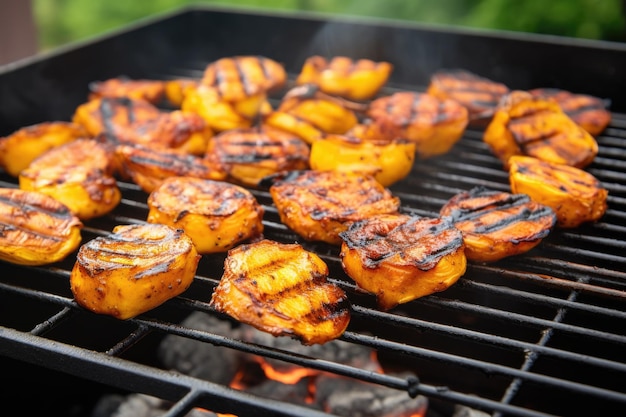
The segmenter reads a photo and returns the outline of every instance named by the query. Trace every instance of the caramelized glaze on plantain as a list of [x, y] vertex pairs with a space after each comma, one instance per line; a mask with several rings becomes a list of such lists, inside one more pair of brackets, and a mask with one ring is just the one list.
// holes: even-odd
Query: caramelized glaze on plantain
[[350, 311], [347, 297], [343, 290], [327, 280], [328, 267], [318, 255], [307, 251], [299, 244], [285, 244], [267, 240], [241, 245], [229, 251], [224, 264], [224, 273], [212, 296], [210, 304], [218, 311], [229, 315], [238, 320], [275, 336], [290, 336], [299, 340], [305, 345], [322, 344], [341, 336], [349, 324], [350, 318]]
[[359, 288], [376, 296], [379, 307], [384, 310], [388, 310], [400, 304], [437, 292], [444, 291], [456, 282], [466, 272], [466, 259], [462, 234], [449, 220], [440, 218], [423, 218], [398, 213], [387, 215], [376, 215], [351, 224], [349, 228], [340, 234], [342, 241], [340, 256], [344, 271], [358, 284]]
[[508, 170], [508, 159], [514, 155], [531, 156], [549, 162], [569, 165], [579, 168], [583, 168], [591, 163], [597, 154], [599, 146], [593, 136], [566, 115], [555, 100], [533, 96], [530, 92], [516, 90], [504, 96], [492, 120], [484, 132], [483, 139], [493, 152], [503, 163], [504, 167]]
[[469, 115], [469, 124], [482, 125], [489, 121], [493, 116], [500, 100], [503, 96], [509, 92], [509, 88], [503, 84], [461, 69], [443, 69], [434, 73], [431, 78], [427, 93], [440, 99], [451, 99], [456, 101], [468, 109]]
[[390, 141], [401, 138], [415, 142], [417, 155], [422, 158], [426, 158], [447, 153], [461, 137], [468, 123], [468, 110], [457, 102], [449, 99], [442, 100], [426, 94], [413, 92], [399, 92], [373, 100], [367, 113], [369, 120], [360, 126], [359, 133], [353, 133], [357, 136], [367, 140], [386, 140]]
[[0, 188], [0, 260], [23, 265], [44, 265], [63, 260], [80, 245], [83, 223], [64, 205], [50, 196], [38, 192], [7, 188]]
[[386, 83], [393, 69], [393, 65], [388, 62], [377, 62], [367, 59], [360, 59], [354, 60], [345, 56], [336, 56], [328, 60], [321, 56], [310, 56], [305, 62], [296, 80], [297, 84], [315, 84], [325, 93], [355, 100], [365, 100], [373, 98]]
[[220, 167], [216, 166], [205, 158], [174, 150], [154, 149], [136, 145], [121, 145], [116, 147], [116, 157], [123, 175], [129, 178], [146, 192], [151, 193], [161, 184], [164, 179], [174, 176], [189, 176], [199, 178], [215, 180], [226, 180], [227, 173]]
[[205, 157], [214, 164], [222, 167], [228, 174], [229, 180], [250, 187], [256, 187], [261, 179], [268, 176], [283, 171], [300, 170], [309, 168], [309, 146], [300, 138], [284, 131], [267, 126], [235, 129], [219, 133], [209, 143]]
[[76, 261], [70, 275], [70, 287], [78, 304], [95, 313], [109, 315], [122, 320], [132, 318], [159, 306], [168, 300], [184, 292], [192, 283], [200, 257], [191, 240], [182, 230], [159, 224], [121, 225], [115, 227], [110, 235], [98, 237], [82, 245], [79, 250]]
[[163, 99], [165, 91], [165, 82], [161, 80], [139, 79], [133, 79], [124, 76], [120, 77], [112, 78], [102, 81], [94, 81], [89, 84], [89, 100], [105, 97], [110, 98], [124, 98], [145, 100], [152, 103], [157, 104]]
[[372, 176], [360, 173], [349, 172], [304, 170], [287, 173], [283, 178], [278, 178], [270, 187], [270, 193], [282, 222], [306, 240], [313, 241], [321, 241], [337, 245], [341, 244], [339, 233], [347, 229], [349, 223], [377, 214], [394, 213], [398, 211], [400, 202], [398, 197], [393, 196], [391, 192], [375, 180]]
[[593, 222], [599, 220], [607, 210], [607, 202], [608, 192], [593, 175], [581, 169], [566, 165], [547, 162], [535, 158], [524, 156], [514, 156], [510, 158], [509, 180], [512, 192], [527, 194], [533, 200], [550, 207], [554, 210], [557, 216], [557, 226], [564, 228], [574, 228], [586, 222]]
[[470, 190], [456, 194], [442, 207], [439, 213], [441, 217], [449, 217], [457, 229], [463, 233], [466, 257], [471, 260], [481, 262], [493, 262], [509, 256], [520, 254], [528, 251], [538, 245], [551, 231], [555, 225], [557, 218], [555, 212], [549, 207], [531, 200], [527, 194], [515, 194], [490, 190], [481, 187], [477, 187]]
[[241, 242], [262, 236], [264, 209], [249, 191], [239, 186], [223, 182], [190, 177], [171, 177], [164, 180], [161, 185], [148, 196], [149, 213], [147, 219], [149, 223], [165, 224], [177, 228], [183, 229], [193, 241], [200, 254], [225, 252]]

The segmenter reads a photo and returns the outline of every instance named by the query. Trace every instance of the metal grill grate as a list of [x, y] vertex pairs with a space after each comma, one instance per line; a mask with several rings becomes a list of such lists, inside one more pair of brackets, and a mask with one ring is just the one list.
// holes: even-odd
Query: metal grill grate
[[[404, 391], [410, 396], [423, 395], [441, 404], [461, 404], [497, 415], [535, 416], [552, 415], [574, 415], [582, 410], [604, 411], [626, 404], [624, 349], [626, 345], [626, 263], [623, 256], [626, 245], [626, 115], [615, 112], [611, 126], [598, 138], [599, 154], [588, 170], [609, 190], [608, 211], [600, 221], [571, 230], [556, 230], [530, 253], [488, 265], [470, 264], [464, 277], [449, 290], [408, 303], [385, 313], [376, 309], [373, 297], [358, 292], [354, 284], [342, 271], [336, 247], [303, 241], [281, 223], [267, 191], [252, 190], [265, 209], [265, 237], [284, 242], [300, 241], [304, 247], [319, 254], [329, 265], [332, 280], [347, 292], [353, 305], [353, 320], [341, 340], [373, 348], [389, 366], [402, 366], [415, 372], [419, 380], [375, 373], [362, 369], [183, 326], [180, 320], [195, 310], [217, 315], [207, 304], [222, 273], [223, 255], [203, 256], [193, 286], [181, 296], [140, 317], [123, 322], [85, 312], [75, 305], [67, 282], [74, 258], [48, 267], [25, 267], [3, 264], [0, 285], [0, 354], [40, 366], [133, 392], [140, 392], [175, 402], [166, 416], [184, 416], [193, 406], [242, 415], [305, 416], [327, 415], [307, 408], [244, 393], [223, 386], [162, 370], [147, 355], [164, 335], [177, 335], [230, 349], [234, 349]], [[410, 176], [390, 188], [402, 201], [402, 210], [424, 216], [434, 216], [450, 196], [478, 185], [498, 190], [509, 190], [507, 173], [482, 141], [481, 129], [469, 129], [450, 153], [430, 160], [417, 161]], [[110, 232], [114, 225], [144, 222], [147, 216], [147, 196], [137, 185], [120, 182], [123, 200], [112, 214], [85, 223], [83, 242]], [[150, 74], [155, 78], [199, 75], [206, 62], [191, 62], [176, 69]], [[2, 173], [0, 187], [15, 187], [16, 180]]]

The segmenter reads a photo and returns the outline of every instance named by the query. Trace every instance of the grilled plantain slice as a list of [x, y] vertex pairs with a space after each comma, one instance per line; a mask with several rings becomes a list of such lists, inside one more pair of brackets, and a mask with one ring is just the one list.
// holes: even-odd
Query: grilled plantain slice
[[557, 226], [564, 228], [574, 228], [586, 222], [593, 222], [598, 220], [606, 213], [608, 192], [593, 175], [581, 169], [575, 167], [543, 161], [536, 158], [524, 156], [512, 156], [509, 161], [509, 179], [512, 192], [527, 194], [533, 200], [550, 207], [554, 210], [557, 216]]
[[83, 307], [97, 314], [109, 315], [122, 320], [131, 318], [155, 308], [185, 291], [192, 283], [201, 256], [197, 252], [192, 241], [182, 230], [159, 224], [147, 224], [143, 225], [120, 225], [115, 227], [110, 235], [98, 237], [82, 245], [78, 252], [76, 261], [70, 275], [70, 287], [77, 303]]
[[114, 168], [114, 158], [113, 149], [106, 144], [90, 139], [78, 139], [50, 150], [37, 158], [25, 169], [19, 175], [19, 185], [22, 190], [37, 191], [51, 196], [64, 204], [77, 216], [84, 221], [109, 213], [121, 202], [121, 193], [118, 187], [116, 179], [112, 176]]
[[199, 85], [200, 81], [195, 79], [189, 78], [177, 78], [165, 82], [165, 96], [168, 102], [172, 105], [176, 107], [180, 108], [184, 99], [186, 93], [191, 90], [195, 88]]
[[213, 132], [203, 118], [199, 114], [181, 111], [171, 111], [173, 112], [162, 113], [151, 119], [135, 122], [128, 126], [114, 126], [109, 132], [119, 143], [136, 144], [154, 148], [175, 149], [188, 153], [198, 155], [204, 155]]
[[270, 187], [270, 193], [282, 222], [306, 240], [313, 241], [321, 241], [336, 245], [342, 244], [339, 233], [347, 229], [349, 223], [377, 214], [394, 213], [398, 211], [400, 202], [398, 197], [394, 196], [371, 176], [366, 174], [350, 172], [304, 170], [289, 172], [281, 178], [277, 177]]
[[118, 145], [115, 154], [123, 176], [130, 178], [133, 182], [142, 188], [147, 193], [154, 191], [166, 178], [176, 176], [188, 176], [205, 179], [218, 180], [225, 180], [227, 176], [226, 172], [220, 167], [216, 166], [205, 158], [172, 149], [153, 149], [137, 145]]
[[404, 178], [411, 172], [415, 158], [416, 143], [403, 139], [396, 139], [392, 141], [382, 141], [364, 140], [346, 135], [328, 135], [323, 139], [316, 141], [311, 145], [310, 160], [311, 169], [323, 171], [328, 170], [334, 170], [365, 173], [372, 176], [382, 185], [387, 187]]
[[149, 213], [147, 219], [148, 223], [160, 223], [184, 230], [194, 243], [200, 254], [225, 252], [241, 242], [261, 236], [264, 228], [262, 222], [264, 210], [250, 191], [239, 186], [223, 182], [189, 177], [171, 177], [164, 180], [160, 186], [151, 193], [148, 198]]
[[508, 161], [511, 156], [516, 155], [531, 156], [549, 162], [569, 165], [579, 168], [583, 168], [591, 163], [598, 152], [598, 145], [594, 137], [568, 117], [561, 109], [557, 102], [551, 99], [535, 97], [528, 92], [516, 90], [504, 96], [492, 120], [484, 132], [483, 140], [491, 149], [494, 154], [503, 162], [505, 169], [508, 169]]
[[342, 241], [340, 256], [344, 272], [358, 284], [359, 288], [376, 296], [379, 309], [388, 310], [400, 304], [437, 292], [445, 291], [465, 273], [467, 264], [462, 233], [447, 219], [419, 217], [396, 213], [387, 215], [376, 215], [351, 224], [349, 228], [340, 234]]
[[384, 61], [378, 62], [367, 59], [360, 59], [354, 60], [345, 56], [336, 56], [328, 60], [321, 56], [311, 56], [305, 62], [296, 80], [297, 84], [316, 84], [326, 93], [354, 100], [369, 100], [377, 94], [387, 81], [393, 69], [393, 64]]
[[12, 176], [17, 177], [21, 171], [27, 167], [33, 160], [50, 149], [80, 138], [86, 138], [90, 136], [85, 129], [80, 125], [72, 122], [56, 121], [52, 122], [45, 122], [22, 128], [3, 138], [0, 138], [0, 167]]
[[530, 92], [533, 96], [541, 98], [551, 98], [555, 100], [566, 114], [575, 122], [582, 127], [593, 136], [599, 135], [608, 125], [612, 118], [610, 111], [607, 108], [607, 104], [600, 98], [584, 94], [576, 94], [565, 90], [550, 88], [532, 89]]
[[264, 119], [265, 123], [276, 128], [295, 134], [310, 144], [321, 138], [326, 134], [341, 134], [346, 132], [357, 124], [358, 120], [355, 110], [359, 108], [366, 109], [365, 107], [336, 98], [320, 92], [317, 86], [310, 84], [292, 88], [285, 96], [276, 110], [266, 115]]
[[206, 158], [217, 166], [221, 166], [228, 174], [229, 180], [245, 186], [256, 187], [261, 179], [270, 175], [283, 171], [308, 169], [309, 163], [310, 147], [300, 138], [284, 131], [267, 126], [235, 129], [220, 133], [211, 140], [207, 149]]
[[123, 98], [111, 98], [105, 97], [87, 101], [76, 108], [72, 118], [73, 122], [84, 127], [91, 136], [95, 137], [103, 133], [114, 133], [116, 128], [121, 127], [127, 127], [140, 122], [144, 122], [159, 117], [163, 112], [148, 101], [135, 99]]
[[109, 98], [124, 98], [145, 100], [154, 104], [160, 103], [164, 97], [165, 91], [165, 82], [161, 80], [139, 79], [132, 79], [121, 75], [120, 77], [112, 78], [102, 81], [94, 81], [89, 84], [89, 100], [106, 97]]
[[402, 138], [415, 142], [417, 155], [421, 158], [428, 158], [448, 152], [461, 137], [468, 123], [468, 113], [467, 109], [454, 100], [442, 100], [423, 93], [411, 92], [398, 92], [388, 96], [378, 98], [372, 102], [367, 113], [369, 120], [360, 126], [359, 133], [353, 132], [354, 135], [367, 140], [392, 140]]
[[81, 231], [83, 224], [64, 204], [47, 195], [38, 192], [7, 188], [0, 188], [0, 260], [23, 265], [44, 265], [63, 260], [79, 246], [82, 238]]
[[215, 87], [204, 85], [200, 85], [197, 87], [190, 87], [186, 89], [181, 106], [182, 110], [188, 112], [195, 113], [201, 116], [213, 131], [218, 132], [239, 128], [251, 127], [260, 118], [272, 110], [271, 106], [267, 100], [267, 95], [263, 92], [259, 93], [233, 101], [229, 101], [220, 96], [219, 90]]
[[299, 340], [305, 345], [322, 344], [341, 336], [349, 324], [350, 318], [350, 311], [347, 297], [343, 290], [336, 285], [327, 281], [328, 267], [320, 257], [303, 249], [300, 244], [284, 244], [268, 240], [262, 240], [255, 243], [241, 245], [229, 251], [224, 264], [224, 273], [212, 296], [210, 304], [218, 311], [227, 314], [240, 321], [275, 336], [290, 336]]
[[218, 59], [207, 66], [202, 77], [201, 84], [214, 88], [218, 91], [221, 98], [230, 102], [237, 101], [263, 93], [274, 92], [283, 87], [287, 79], [286, 71], [281, 64], [269, 58], [261, 56], [235, 56]]
[[556, 213], [549, 207], [531, 200], [528, 195], [489, 190], [483, 187], [476, 187], [472, 189], [456, 194], [441, 208], [439, 216], [450, 218], [456, 228], [463, 233], [466, 257], [470, 260], [481, 262], [493, 262], [511, 256], [526, 252], [538, 245], [551, 231], [557, 220]]
[[509, 88], [503, 84], [475, 74], [466, 70], [458, 69], [443, 69], [434, 73], [431, 78], [427, 93], [442, 100], [447, 99], [455, 100], [468, 109], [469, 115], [469, 123], [473, 125], [483, 125], [490, 121], [496, 110], [499, 102], [502, 97], [509, 92]]

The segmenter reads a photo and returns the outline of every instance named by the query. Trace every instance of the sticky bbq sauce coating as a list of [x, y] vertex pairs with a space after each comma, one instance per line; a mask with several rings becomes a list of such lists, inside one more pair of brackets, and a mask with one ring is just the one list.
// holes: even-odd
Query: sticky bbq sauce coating
[[76, 261], [70, 275], [70, 287], [77, 303], [88, 310], [98, 314], [109, 315], [122, 320], [131, 318], [155, 308], [185, 291], [192, 284], [200, 257], [191, 240], [182, 229], [176, 229], [166, 225], [148, 224], [144, 225], [120, 225], [115, 227], [110, 235], [98, 237], [82, 245], [78, 252]]
[[224, 264], [224, 273], [212, 296], [210, 304], [218, 311], [225, 313], [238, 320], [275, 336], [289, 336], [299, 340], [305, 345], [322, 344], [337, 338], [344, 332], [350, 321], [350, 312], [348, 300], [344, 291], [336, 285], [327, 281], [328, 267], [318, 255], [305, 250], [298, 244], [285, 244], [269, 240], [262, 240], [251, 244], [242, 244], [230, 250]]
[[448, 219], [416, 217], [403, 214], [392, 214], [375, 216], [353, 223], [345, 232], [339, 233], [343, 241], [340, 254], [343, 269], [357, 284], [359, 288], [376, 296], [379, 307], [383, 310], [388, 310], [400, 304], [437, 292], [444, 291], [452, 285], [465, 273], [467, 263], [462, 234]]
[[531, 200], [528, 195], [489, 190], [483, 187], [476, 187], [471, 190], [459, 193], [452, 197], [441, 209], [439, 213], [441, 217], [449, 217], [454, 224], [463, 234], [466, 257], [470, 260], [481, 262], [493, 262], [509, 256], [520, 254], [528, 251], [538, 245], [551, 231], [555, 225], [557, 220], [556, 213], [549, 207]]
[[276, 181], [270, 186], [270, 193], [275, 204], [282, 222], [306, 240], [313, 241], [321, 241], [336, 245], [342, 244], [339, 233], [347, 229], [349, 223], [377, 214], [398, 212], [400, 202], [398, 197], [394, 196], [370, 175], [352, 172], [303, 170], [286, 173], [283, 178]]
[[190, 177], [171, 177], [164, 180], [162, 184], [149, 195], [148, 200], [149, 213], [147, 219], [149, 223], [165, 224], [184, 230], [193, 241], [199, 253], [204, 254], [225, 252], [241, 242], [262, 236], [264, 207], [259, 204], [253, 194], [245, 188], [229, 183]]
[[73, 214], [69, 208], [55, 199], [43, 193], [10, 188], [0, 188], [0, 260], [21, 265], [44, 265], [63, 260], [79, 246], [82, 238], [81, 231], [83, 224], [79, 218]]

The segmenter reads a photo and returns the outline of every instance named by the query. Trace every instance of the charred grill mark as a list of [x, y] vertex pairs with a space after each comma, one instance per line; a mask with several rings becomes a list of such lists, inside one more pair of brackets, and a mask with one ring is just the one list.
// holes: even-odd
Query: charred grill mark
[[241, 66], [240, 60], [233, 60], [236, 73], [237, 74], [239, 83], [242, 85], [244, 92], [247, 96], [251, 95], [253, 87], [245, 71]]

